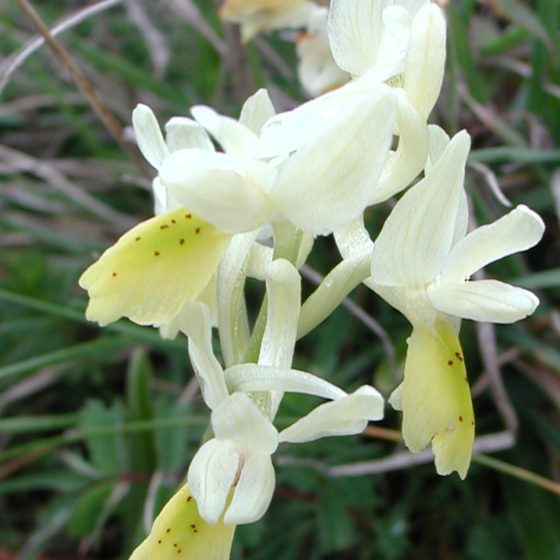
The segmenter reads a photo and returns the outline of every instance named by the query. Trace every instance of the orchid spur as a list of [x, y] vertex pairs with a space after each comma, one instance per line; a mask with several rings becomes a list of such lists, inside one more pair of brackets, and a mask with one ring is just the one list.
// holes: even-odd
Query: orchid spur
[[464, 186], [464, 169], [470, 146], [470, 138], [466, 132], [461, 132], [452, 139], [432, 145], [431, 165], [427, 168], [425, 178], [406, 192], [391, 212], [372, 248], [371, 278], [365, 283], [408, 318], [414, 328], [409, 341], [403, 383], [392, 396], [391, 403], [403, 411], [403, 435], [406, 444], [412, 452], [419, 452], [431, 442], [438, 474], [448, 474], [456, 470], [463, 479], [470, 465], [475, 422], [463, 355], [458, 337], [461, 318], [500, 323], [510, 323], [524, 318], [535, 310], [539, 300], [531, 292], [494, 280], [469, 280], [472, 274], [484, 266], [503, 257], [533, 247], [542, 237], [544, 226], [539, 216], [524, 206], [519, 206], [492, 224], [482, 226], [467, 234], [468, 210]]

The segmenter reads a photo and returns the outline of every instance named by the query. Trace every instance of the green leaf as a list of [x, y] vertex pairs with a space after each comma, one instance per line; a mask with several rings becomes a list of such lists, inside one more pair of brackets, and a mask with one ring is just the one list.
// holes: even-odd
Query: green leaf
[[103, 337], [92, 341], [79, 344], [71, 347], [58, 350], [0, 368], [0, 381], [15, 380], [24, 377], [29, 373], [48, 366], [77, 361], [93, 356], [97, 358], [105, 358], [108, 353], [130, 346], [134, 342], [128, 337], [116, 337]]
[[[151, 404], [151, 388], [152, 370], [148, 356], [143, 349], [136, 349], [130, 359], [127, 374], [127, 396], [128, 418], [132, 421], [151, 421], [154, 416]], [[156, 463], [155, 445], [153, 432], [147, 431], [129, 435], [130, 454], [134, 459], [134, 467], [137, 472], [149, 473], [154, 470]]]
[[111, 494], [114, 487], [114, 482], [103, 482], [94, 486], [81, 495], [74, 508], [72, 514], [68, 527], [70, 535], [76, 538], [84, 538], [95, 529], [99, 517], [104, 508], [104, 504]]
[[546, 29], [536, 15], [529, 9], [525, 3], [518, 0], [493, 0], [494, 4], [498, 7], [503, 17], [524, 28], [531, 34], [541, 40], [550, 50], [552, 47], [552, 43]]
[[[525, 552], [524, 559], [529, 560], [558, 560], [560, 556], [560, 534], [558, 530], [558, 521], [560, 512], [557, 498], [545, 495], [542, 489], [536, 489], [522, 482], [513, 481], [503, 478], [501, 482], [508, 501], [510, 505], [509, 511], [513, 522], [517, 529], [516, 534], [520, 541]], [[550, 508], [553, 501], [556, 507]]]
[[128, 454], [128, 450], [122, 432], [124, 417], [123, 407], [117, 402], [110, 408], [105, 407], [100, 401], [90, 400], [82, 411], [80, 416], [80, 429], [86, 431], [106, 427], [111, 429], [111, 433], [106, 433], [102, 435], [90, 435], [85, 437], [86, 445], [90, 454], [92, 463], [101, 471], [108, 475], [119, 475], [126, 471]]

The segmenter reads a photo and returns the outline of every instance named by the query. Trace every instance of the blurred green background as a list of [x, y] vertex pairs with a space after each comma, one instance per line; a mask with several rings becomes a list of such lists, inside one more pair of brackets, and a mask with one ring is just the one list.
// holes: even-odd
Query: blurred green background
[[[124, 559], [143, 536], [153, 517], [180, 483], [207, 425], [208, 413], [193, 382], [184, 340], [161, 341], [156, 331], [121, 322], [101, 330], [84, 320], [86, 297], [76, 284], [80, 273], [129, 226], [152, 215], [151, 170], [136, 151], [129, 127], [132, 108], [140, 101], [151, 106], [162, 122], [196, 103], [208, 103], [223, 113], [237, 116], [242, 101], [258, 87], [268, 86], [278, 109], [291, 108], [304, 99], [295, 71], [296, 59], [290, 33], [273, 33], [242, 47], [235, 27], [223, 27], [210, 0], [107, 1], [98, 3], [95, 14], [86, 11], [96, 3], [66, 0], [32, 3], [50, 29], [73, 14], [88, 15], [58, 36], [124, 131], [123, 147], [111, 137], [60, 62], [45, 45], [23, 59], [21, 52], [35, 36], [34, 28], [15, 0], [0, 3], [0, 76], [5, 86], [0, 95], [0, 559]], [[560, 559], [560, 231], [560, 2], [556, 0], [450, 0], [448, 7], [448, 69], [443, 92], [432, 119], [451, 133], [465, 127], [474, 138], [467, 187], [477, 223], [489, 222], [506, 213], [503, 197], [536, 209], [548, 225], [541, 245], [489, 267], [488, 274], [536, 291], [542, 304], [533, 317], [519, 324], [495, 327], [464, 322], [462, 336], [474, 398], [478, 432], [489, 454], [475, 458], [466, 481], [438, 477], [431, 462], [414, 465], [396, 436], [401, 416], [388, 410], [384, 422], [361, 437], [334, 439], [280, 449], [277, 455], [277, 490], [271, 507], [263, 521], [238, 529], [233, 554], [234, 559], [436, 559], [440, 560]], [[332, 380], [347, 390], [373, 382], [387, 397], [398, 382], [409, 329], [407, 322], [364, 287], [351, 294], [355, 308], [339, 308], [324, 325], [298, 343], [296, 365]], [[332, 239], [319, 239], [309, 265], [323, 275], [338, 259]], [[310, 397], [289, 396], [281, 408], [278, 424], [285, 424], [316, 404]], [[367, 211], [370, 232], [375, 235], [390, 209], [391, 203]], [[387, 340], [372, 331], [366, 312], [384, 329]], [[352, 464], [365, 462], [366, 475], [352, 476]]]

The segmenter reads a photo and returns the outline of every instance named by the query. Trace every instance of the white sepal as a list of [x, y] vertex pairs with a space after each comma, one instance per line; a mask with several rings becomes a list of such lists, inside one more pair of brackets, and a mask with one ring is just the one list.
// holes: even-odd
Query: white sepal
[[225, 152], [233, 156], [247, 157], [249, 158], [253, 156], [256, 150], [257, 144], [257, 136], [247, 127], [231, 117], [225, 116], [219, 114], [211, 108], [206, 106], [195, 106], [191, 108], [191, 113], [196, 121], [208, 131], [217, 141], [221, 145]]
[[225, 373], [226, 384], [230, 392], [243, 392], [272, 391], [293, 392], [312, 395], [333, 400], [343, 398], [347, 394], [336, 386], [321, 378], [304, 371], [256, 364], [239, 364], [228, 368]]
[[255, 134], [258, 135], [266, 122], [275, 115], [276, 112], [266, 89], [262, 88], [245, 101], [241, 110], [239, 122]]
[[208, 135], [203, 127], [195, 121], [186, 117], [174, 117], [169, 120], [165, 126], [166, 134], [166, 142], [170, 152], [178, 151], [182, 149], [191, 148], [214, 151], [214, 147]]
[[444, 17], [440, 8], [434, 4], [428, 4], [421, 9], [413, 20], [405, 66], [404, 81], [404, 88], [411, 103], [425, 120], [431, 111], [439, 95], [443, 79], [446, 54], [446, 26]]
[[379, 54], [379, 42], [382, 31], [382, 13], [386, 3], [381, 1], [369, 2], [361, 0], [331, 0], [327, 26], [332, 54], [339, 67], [354, 76], [361, 76], [376, 64]]
[[387, 219], [380, 234], [374, 244], [372, 252], [372, 278], [375, 283], [388, 286], [421, 286], [432, 280], [439, 272], [443, 263], [449, 252], [456, 226], [456, 218], [463, 188], [464, 168], [470, 145], [470, 138], [466, 132], [461, 132], [455, 136], [428, 176], [404, 194]]
[[181, 329], [188, 337], [188, 346], [190, 360], [200, 385], [203, 398], [208, 407], [213, 410], [227, 397], [228, 393], [225, 382], [223, 369], [214, 354], [212, 347], [212, 320], [210, 310], [207, 305], [199, 302], [189, 302], [181, 313], [182, 317]]
[[190, 464], [187, 477], [189, 488], [196, 501], [200, 515], [208, 523], [215, 524], [222, 514], [231, 488], [237, 475], [241, 458], [235, 444], [228, 441], [219, 441], [215, 439], [210, 439], [197, 452]]
[[226, 154], [212, 152], [205, 150], [186, 149], [172, 153], [165, 161], [160, 170], [160, 180], [170, 191], [173, 197], [182, 204], [222, 231], [234, 233], [252, 230], [259, 226], [263, 218], [267, 202], [261, 189], [247, 177], [238, 160]]
[[[360, 215], [368, 203], [370, 195], [376, 184], [387, 156], [392, 134], [396, 104], [395, 98], [391, 89], [381, 86], [371, 93], [358, 105], [348, 103], [323, 128], [321, 135], [299, 149], [279, 167], [278, 177], [271, 195], [279, 211], [290, 221], [303, 230], [318, 235], [328, 234]], [[372, 129], [373, 122], [379, 123]]]
[[399, 138], [396, 151], [391, 153], [383, 169], [378, 183], [370, 195], [369, 204], [377, 204], [402, 191], [417, 177], [426, 162], [427, 154], [427, 134], [425, 120], [408, 101], [402, 91], [396, 89], [396, 96], [398, 100], [397, 123]]
[[147, 106], [142, 104], [138, 104], [132, 114], [132, 121], [135, 135], [138, 146], [143, 156], [154, 168], [159, 169], [165, 158], [169, 155], [169, 151], [156, 118], [151, 109]]
[[533, 313], [539, 302], [538, 298], [529, 291], [494, 280], [480, 280], [468, 282], [436, 284], [428, 288], [428, 296], [433, 306], [440, 311], [463, 318], [479, 321], [498, 323], [512, 323], [522, 319]]
[[323, 404], [317, 407], [304, 417], [289, 427], [279, 433], [279, 441], [297, 443], [312, 441], [324, 437], [350, 435], [361, 433], [370, 420], [380, 420], [383, 416], [383, 397], [372, 386], [362, 386], [354, 392], [343, 398]]
[[475, 272], [490, 263], [515, 253], [529, 249], [538, 243], [542, 237], [545, 225], [539, 215], [525, 206], [521, 205], [491, 224], [480, 226], [458, 242], [453, 248], [442, 270], [442, 278], [449, 282], [456, 282], [463, 281], [471, 276]]
[[224, 516], [224, 523], [229, 524], [240, 524], [251, 523], [261, 518], [268, 508], [273, 496], [275, 485], [275, 473], [270, 454], [254, 452], [246, 457], [230, 504]]
[[217, 440], [231, 441], [248, 449], [253, 449], [259, 452], [271, 454], [276, 450], [278, 443], [277, 432], [274, 427], [246, 394], [242, 393], [234, 393], [222, 402], [218, 407], [213, 410], [211, 418], [212, 427]]

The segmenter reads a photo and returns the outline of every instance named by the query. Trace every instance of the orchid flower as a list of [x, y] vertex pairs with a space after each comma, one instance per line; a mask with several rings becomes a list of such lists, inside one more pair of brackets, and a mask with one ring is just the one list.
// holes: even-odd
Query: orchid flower
[[[210, 108], [198, 106], [192, 109], [193, 116], [221, 145], [225, 153], [216, 153], [205, 150], [185, 149], [174, 152], [165, 160], [160, 170], [160, 179], [173, 198], [199, 215], [221, 231], [236, 233], [253, 230], [269, 222], [287, 221], [312, 235], [325, 235], [362, 214], [386, 159], [391, 139], [396, 106], [392, 90], [386, 86], [372, 92], [356, 91], [351, 103], [328, 107], [320, 116], [295, 110], [293, 116], [280, 115], [266, 120], [264, 110], [252, 126], [218, 114]], [[293, 124], [288, 133], [285, 127], [275, 128], [276, 117], [288, 120]], [[266, 129], [266, 139], [261, 135]], [[268, 99], [263, 92], [262, 100]]]
[[329, 40], [334, 58], [340, 68], [350, 73], [362, 87], [375, 87], [381, 81], [395, 86], [398, 92], [399, 107], [396, 132], [399, 137], [398, 147], [388, 160], [376, 189], [371, 193], [370, 204], [381, 202], [405, 188], [421, 170], [426, 159], [426, 120], [438, 97], [443, 78], [445, 58], [445, 23], [441, 10], [427, 0], [332, 0], [329, 15], [328, 28]]
[[343, 85], [349, 80], [349, 74], [340, 68], [335, 62], [329, 45], [327, 31], [327, 21], [328, 9], [324, 7], [318, 7], [310, 13], [304, 30], [298, 35], [296, 49], [298, 60], [298, 78], [307, 94], [314, 97]]
[[[186, 302], [200, 298], [207, 299], [211, 280], [231, 236], [218, 230], [178, 203], [162, 185], [157, 176], [153, 183], [156, 216], [136, 226], [126, 233], [81, 275], [79, 282], [81, 287], [87, 290], [90, 299], [86, 313], [87, 318], [103, 326], [124, 316], [141, 325], [167, 326], [174, 320]], [[183, 149], [197, 149], [212, 152], [214, 148], [205, 130], [192, 120], [184, 117], [174, 117], [166, 125], [166, 140], [164, 140], [154, 115], [148, 107], [140, 104], [133, 113], [133, 123], [139, 147], [148, 162], [158, 170], [172, 151]]]
[[[308, 141], [288, 156], [275, 160], [259, 158], [259, 131], [274, 110], [265, 90], [260, 90], [244, 104], [239, 122], [219, 115], [207, 107], [193, 108], [193, 114], [204, 128], [189, 119], [172, 119], [167, 127], [167, 142], [163, 138], [151, 110], [141, 106], [134, 113], [134, 123], [139, 145], [146, 158], [160, 173], [154, 182], [157, 211], [163, 213], [137, 226], [128, 232], [80, 277], [80, 285], [88, 291], [90, 299], [86, 316], [103, 326], [125, 315], [137, 324], [165, 325], [174, 320], [187, 302], [197, 300], [209, 284], [233, 234], [256, 229], [270, 221], [286, 219], [312, 234], [328, 233], [361, 213], [367, 202], [370, 179], [378, 176], [390, 141], [393, 99], [385, 90], [367, 98], [361, 107], [343, 108], [306, 137]], [[226, 153], [216, 153], [204, 129], [208, 130], [221, 144]], [[373, 135], [369, 123], [381, 120], [382, 124]], [[356, 150], [355, 146], [367, 143], [372, 150]], [[300, 126], [305, 127], [311, 123], [301, 122]]]
[[460, 132], [449, 142], [439, 142], [432, 150], [430, 163], [424, 179], [407, 191], [392, 210], [372, 248], [371, 278], [365, 283], [407, 317], [414, 329], [409, 339], [403, 382], [391, 398], [391, 403], [403, 411], [403, 434], [406, 445], [413, 452], [419, 452], [431, 442], [434, 453], [437, 472], [442, 475], [457, 471], [461, 478], [465, 478], [470, 463], [475, 422], [463, 355], [458, 337], [461, 318], [500, 323], [510, 323], [524, 318], [535, 310], [538, 300], [532, 292], [494, 280], [469, 280], [471, 275], [485, 265], [506, 256], [532, 247], [540, 240], [545, 226], [539, 216], [524, 206], [519, 206], [492, 224], [482, 226], [467, 234], [468, 210], [464, 187], [464, 169], [470, 145], [470, 138], [466, 132]]
[[243, 42], [247, 42], [260, 32], [276, 29], [304, 27], [311, 13], [318, 7], [313, 1], [307, 0], [225, 0], [220, 9], [220, 16], [224, 21], [241, 24], [241, 35]]
[[[201, 383], [203, 398], [212, 410], [211, 423], [214, 436], [201, 447], [191, 463], [188, 474], [188, 486], [196, 501], [200, 515], [210, 524], [217, 523], [222, 516], [226, 524], [250, 523], [260, 518], [268, 507], [273, 495], [275, 479], [271, 456], [282, 442], [300, 443], [328, 436], [357, 434], [364, 430], [368, 420], [379, 420], [383, 414], [383, 399], [373, 387], [363, 386], [349, 395], [337, 387], [306, 372], [290, 369], [292, 359], [299, 313], [299, 275], [293, 266], [282, 258], [271, 263], [267, 279], [267, 291], [269, 295], [268, 321], [263, 338], [258, 364], [238, 364], [223, 372], [212, 352], [208, 317], [203, 314], [194, 322], [189, 334], [189, 349], [193, 365]], [[279, 433], [272, 422], [280, 400], [285, 391], [316, 395], [330, 400]]]

